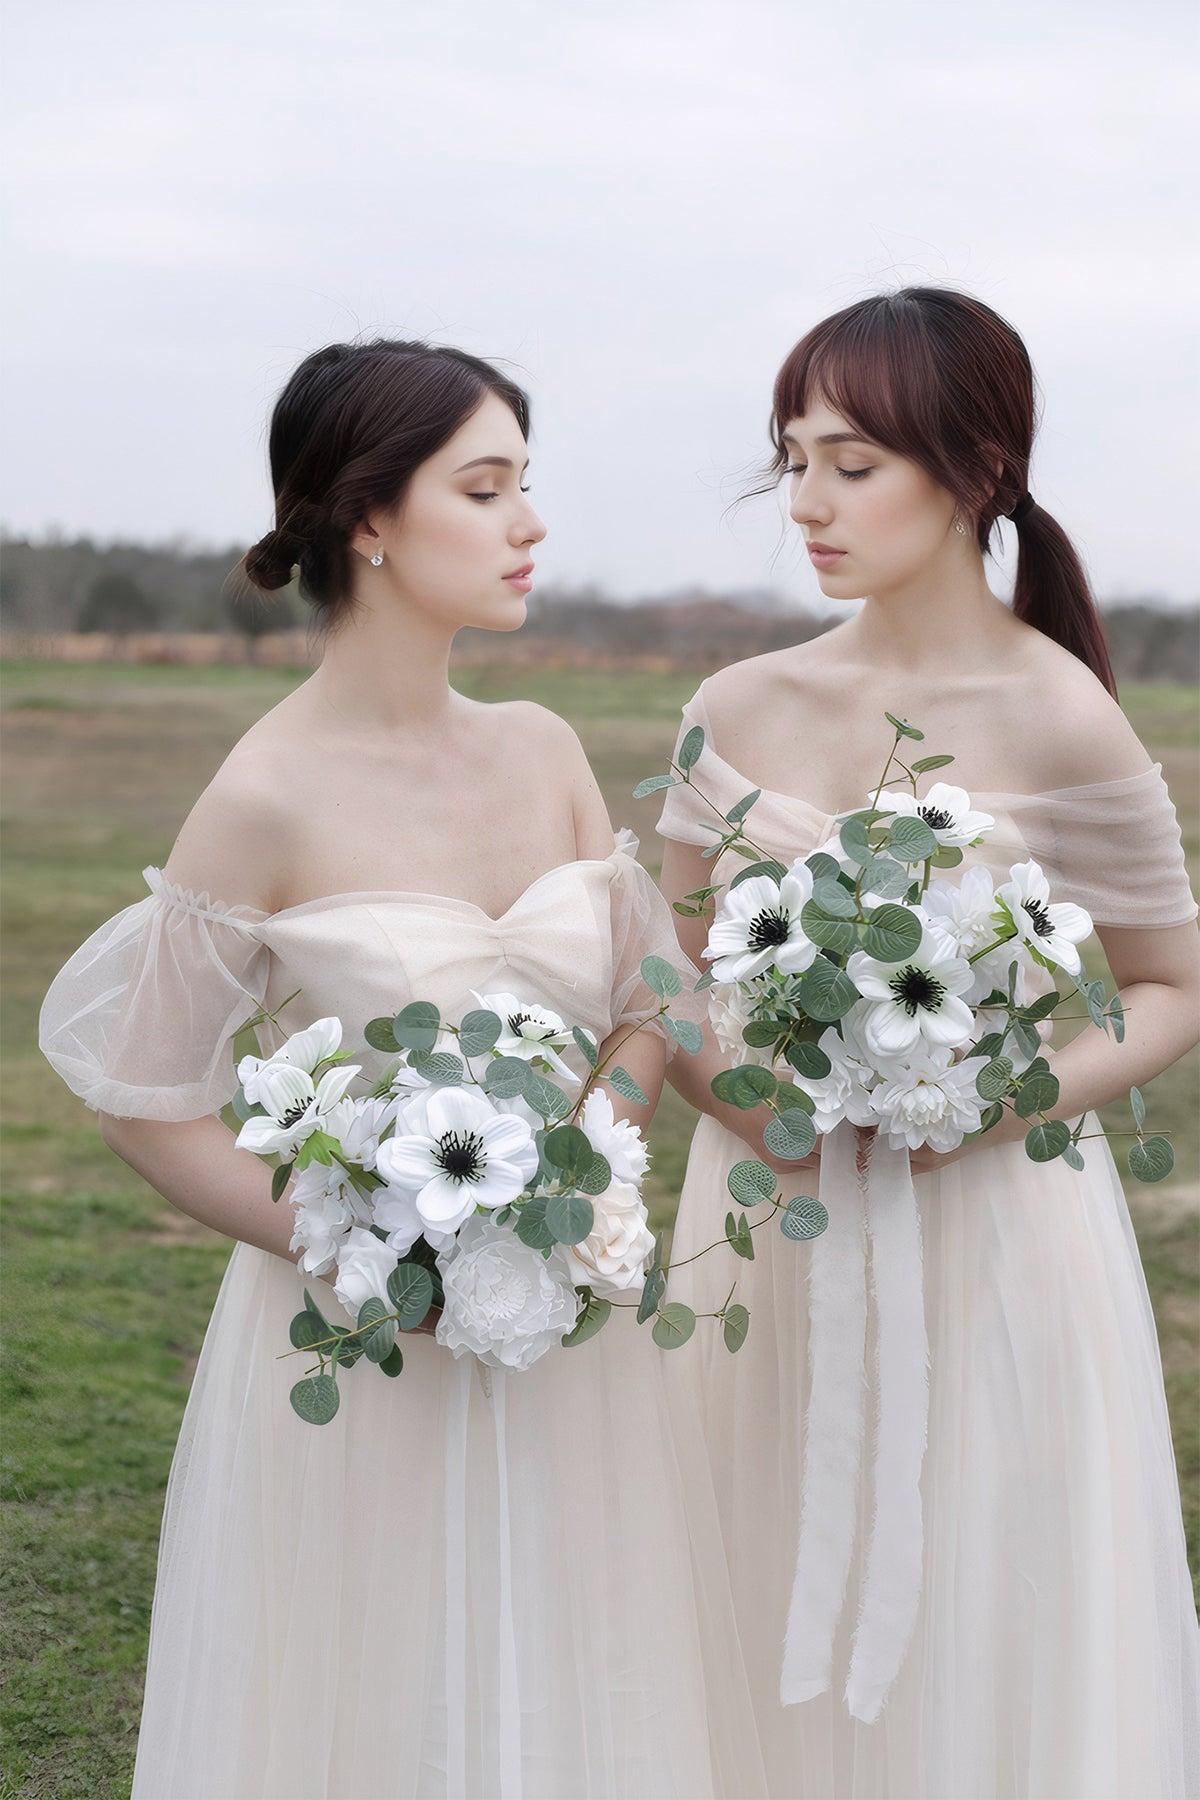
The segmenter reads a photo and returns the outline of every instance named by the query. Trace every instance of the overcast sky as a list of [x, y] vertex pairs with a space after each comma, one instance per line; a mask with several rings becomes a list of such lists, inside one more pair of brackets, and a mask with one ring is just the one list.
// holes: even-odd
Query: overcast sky
[[1196, 34], [1185, 5], [1023, 0], [995, 4], [688, 3], [354, 0], [342, 5], [214, 0], [8, 0], [5, 104], [7, 341], [0, 517], [8, 529], [249, 543], [270, 524], [264, 420], [293, 363], [315, 346], [359, 333], [429, 336], [510, 361], [534, 396], [533, 495], [550, 529], [538, 563], [545, 577], [633, 596], [692, 585], [780, 588], [803, 599], [820, 595], [769, 501], [725, 514], [742, 476], [762, 453], [773, 372], [796, 337], [824, 315], [877, 288], [932, 281], [971, 288], [1025, 335], [1045, 397], [1031, 487], [1076, 538], [1101, 593], [1196, 598], [1195, 142], [1184, 119], [1195, 90]]

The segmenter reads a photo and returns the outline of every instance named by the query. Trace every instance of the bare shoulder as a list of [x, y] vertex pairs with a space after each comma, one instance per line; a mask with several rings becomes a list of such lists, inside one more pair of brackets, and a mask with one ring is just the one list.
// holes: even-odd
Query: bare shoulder
[[798, 699], [806, 699], [815, 706], [831, 694], [843, 694], [848, 664], [841, 648], [841, 627], [836, 627], [810, 640], [730, 664], [708, 677], [702, 685], [705, 707], [715, 735], [733, 745], [748, 731], [755, 731], [774, 706], [794, 706]]
[[585, 859], [606, 857], [611, 852], [613, 835], [606, 804], [581, 741], [572, 726], [556, 712], [532, 701], [517, 700], [489, 705], [488, 710], [505, 735], [506, 744], [517, 750], [529, 772], [528, 794], [560, 793], [571, 813], [577, 856]]
[[1043, 636], [1035, 651], [1023, 703], [1027, 729], [1031, 713], [1037, 720], [1036, 734], [1029, 734], [1038, 759], [1037, 784], [1042, 791], [1119, 779], [1146, 771], [1153, 761], [1118, 702], [1085, 662], [1056, 642]]
[[254, 725], [236, 744], [194, 804], [179, 833], [164, 870], [169, 879], [228, 904], [241, 903], [272, 912], [279, 903], [279, 877], [295, 838], [296, 762], [288, 755], [286, 735], [268, 716]]

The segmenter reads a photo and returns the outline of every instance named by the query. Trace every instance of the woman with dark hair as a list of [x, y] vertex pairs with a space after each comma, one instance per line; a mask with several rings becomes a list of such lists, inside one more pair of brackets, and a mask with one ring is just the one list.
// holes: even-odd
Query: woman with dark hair
[[[1052, 1055], [1061, 1119], [1087, 1118], [1083, 1170], [1028, 1159], [1016, 1115], [950, 1154], [912, 1153], [924, 1264], [921, 1293], [901, 1323], [919, 1349], [897, 1417], [895, 1367], [878, 1367], [880, 1268], [867, 1272], [861, 1229], [870, 1136], [845, 1123], [785, 1179], [785, 1193], [818, 1192], [849, 1248], [845, 1265], [765, 1231], [737, 1283], [752, 1324], [739, 1357], [710, 1352], [696, 1372], [771, 1794], [781, 1797], [1180, 1797], [1197, 1792], [1197, 1627], [1154, 1321], [1122, 1186], [1092, 1111], [1148, 1081], [1196, 1044], [1200, 956], [1178, 827], [1165, 783], [1119, 707], [1100, 620], [1067, 534], [1027, 491], [1035, 415], [1031, 362], [1017, 333], [984, 304], [958, 292], [918, 287], [861, 301], [814, 327], [787, 357], [774, 388], [772, 477], [784, 479], [824, 595], [864, 606], [817, 640], [731, 666], [705, 681], [683, 715], [706, 736], [690, 779], [665, 794], [663, 889], [673, 901], [734, 873], [703, 858], [714, 816], [760, 788], [747, 825], [756, 844], [786, 864], [835, 838], [837, 816], [869, 804], [892, 741], [885, 710], [921, 727], [931, 750], [954, 755], [952, 778], [995, 818], [995, 831], [966, 858], [997, 873], [1032, 855], [1056, 893], [1091, 912], [1128, 1016], [1124, 1042], [1089, 1027]], [[761, 1120], [715, 1102], [708, 1082], [734, 1058], [711, 1041], [700, 1058], [676, 1059], [669, 1078], [704, 1113], [693, 1142], [672, 1254], [678, 1262], [722, 1235], [730, 1165], [761, 1146]], [[1011, 609], [990, 591], [984, 561], [1002, 518], [1016, 530], [1019, 566]], [[672, 1278], [671, 1293], [706, 1309], [731, 1275], [709, 1255]], [[710, 919], [678, 917], [677, 933], [693, 961], [702, 957]]]
[[[134, 1794], [148, 1800], [335, 1800], [592, 1795], [644, 1800], [762, 1792], [762, 1775], [698, 1418], [668, 1417], [662, 1360], [623, 1309], [600, 1335], [513, 1376], [480, 1377], [427, 1333], [404, 1337], [404, 1372], [394, 1384], [366, 1369], [347, 1379], [336, 1419], [318, 1432], [290, 1411], [289, 1321], [304, 1304], [290, 1205], [272, 1201], [272, 1170], [236, 1143], [217, 1113], [235, 1094], [234, 1035], [262, 1007], [264, 1051], [318, 1018], [337, 1014], [355, 1045], [369, 1020], [422, 998], [459, 1019], [490, 989], [551, 1006], [604, 1042], [655, 1005], [638, 971], [650, 951], [681, 961], [666, 908], [608, 813], [576, 737], [558, 717], [531, 703], [477, 704], [450, 688], [447, 662], [458, 630], [519, 628], [542, 527], [524, 484], [529, 416], [525, 394], [484, 361], [420, 342], [337, 343], [305, 359], [279, 396], [269, 438], [277, 524], [245, 558], [248, 577], [267, 591], [298, 577], [323, 631], [320, 666], [237, 743], [189, 815], [164, 868], [144, 871], [151, 892], [100, 927], [57, 976], [42, 1007], [41, 1044], [52, 1065], [100, 1116], [105, 1142], [178, 1208], [236, 1240], [200, 1355], [167, 1491]], [[653, 1104], [669, 1051], [659, 1028], [626, 1041], [621, 1060]], [[615, 1115], [644, 1122], [649, 1110], [614, 1098]]]

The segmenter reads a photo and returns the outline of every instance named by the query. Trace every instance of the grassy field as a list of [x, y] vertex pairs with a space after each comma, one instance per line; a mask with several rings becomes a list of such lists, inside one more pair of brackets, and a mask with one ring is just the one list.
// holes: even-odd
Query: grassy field
[[[6, 772], [3, 1062], [5, 1074], [5, 1273], [4, 1418], [6, 1659], [4, 1796], [108, 1798], [129, 1792], [163, 1488], [191, 1373], [229, 1246], [163, 1203], [102, 1146], [91, 1116], [42, 1063], [35, 1044], [37, 1006], [53, 973], [96, 924], [145, 892], [138, 872], [148, 862], [162, 863], [189, 803], [245, 727], [286, 692], [296, 677], [275, 671], [44, 665], [11, 665], [3, 675]], [[1178, 1165], [1169, 1188], [1129, 1194], [1157, 1313], [1193, 1553], [1200, 1541], [1200, 1381], [1197, 1374], [1197, 1057], [1191, 1056], [1156, 1082], [1148, 1095], [1153, 1128], [1173, 1131]], [[680, 705], [696, 686], [694, 675], [557, 673], [461, 683], [484, 699], [521, 693], [555, 707], [579, 729], [617, 820], [636, 826], [647, 865], [657, 869], [656, 804], [627, 799], [637, 778], [666, 765]], [[1196, 868], [1198, 718], [1193, 694], [1184, 688], [1130, 687], [1122, 698], [1143, 739], [1163, 762]], [[686, 1110], [669, 1091], [655, 1124], [654, 1208], [668, 1220], [691, 1128]], [[1107, 1124], [1127, 1128], [1126, 1109], [1115, 1107]]]

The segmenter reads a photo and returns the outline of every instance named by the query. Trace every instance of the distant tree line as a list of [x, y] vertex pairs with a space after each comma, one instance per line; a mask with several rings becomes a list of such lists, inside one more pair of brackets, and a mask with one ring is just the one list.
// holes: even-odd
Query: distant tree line
[[[293, 586], [263, 597], [240, 574], [240, 548], [204, 549], [182, 541], [158, 546], [50, 536], [36, 541], [14, 536], [0, 539], [0, 621], [7, 631], [46, 633], [236, 633], [253, 640], [265, 633], [303, 628], [312, 615]], [[490, 659], [616, 665], [627, 660], [706, 669], [818, 635], [834, 620], [804, 613], [766, 590], [717, 594], [698, 589], [617, 605], [596, 589], [548, 588], [534, 592], [527, 627], [513, 636], [486, 635]], [[1169, 608], [1130, 598], [1104, 607], [1105, 625], [1118, 678], [1194, 682], [1200, 669], [1200, 608]], [[483, 653], [483, 646], [467, 643], [467, 657]]]

